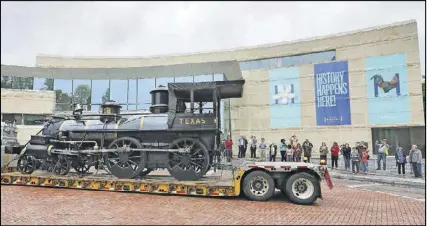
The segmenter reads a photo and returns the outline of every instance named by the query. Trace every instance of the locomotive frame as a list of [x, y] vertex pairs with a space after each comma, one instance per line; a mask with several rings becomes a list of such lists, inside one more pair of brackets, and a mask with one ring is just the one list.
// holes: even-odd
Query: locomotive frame
[[[35, 134], [21, 151], [17, 166], [22, 173], [30, 174], [40, 167], [44, 170], [51, 171], [59, 175], [66, 175], [72, 167], [80, 174], [87, 173], [93, 165], [97, 169], [103, 169], [120, 179], [139, 178], [158, 168], [167, 168], [170, 174], [177, 180], [193, 181], [202, 178], [212, 166], [216, 167], [214, 161], [219, 153], [221, 134], [221, 119], [220, 103], [221, 99], [238, 98], [242, 97], [244, 80], [206, 82], [192, 83], [169, 83], [167, 88], [160, 87], [151, 91], [152, 100], [149, 114], [120, 114], [120, 105], [113, 101], [108, 101], [101, 106], [102, 114], [83, 114], [81, 108], [77, 106], [71, 117], [63, 117], [55, 116], [45, 124], [41, 131], [42, 135]], [[212, 102], [213, 108], [203, 108], [205, 102]], [[195, 102], [200, 105], [195, 108]]]

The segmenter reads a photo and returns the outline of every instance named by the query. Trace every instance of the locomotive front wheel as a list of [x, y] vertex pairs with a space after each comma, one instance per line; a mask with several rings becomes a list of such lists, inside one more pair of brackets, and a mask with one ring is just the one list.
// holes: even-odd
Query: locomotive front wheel
[[56, 175], [67, 175], [70, 170], [71, 166], [71, 162], [64, 156], [60, 155], [57, 160], [55, 166], [53, 170]]
[[123, 137], [115, 140], [109, 145], [108, 149], [116, 149], [116, 151], [107, 153], [104, 156], [104, 162], [107, 167], [109, 172], [120, 179], [129, 179], [133, 178], [138, 177], [145, 167], [146, 152], [138, 151], [132, 151], [129, 149], [142, 149], [143, 147], [139, 140], [131, 137]]
[[196, 139], [190, 138], [181, 138], [172, 142], [170, 146], [171, 149], [177, 149], [181, 148], [185, 150], [185, 152], [171, 152], [169, 155], [168, 167], [167, 168], [169, 172], [172, 176], [178, 180], [185, 181], [194, 181], [199, 179], [205, 175], [209, 166], [209, 153], [207, 149], [204, 144], [200, 141]]
[[18, 159], [17, 166], [19, 171], [24, 174], [30, 174], [34, 172], [36, 168], [36, 162], [34, 157], [32, 156], [23, 155]]

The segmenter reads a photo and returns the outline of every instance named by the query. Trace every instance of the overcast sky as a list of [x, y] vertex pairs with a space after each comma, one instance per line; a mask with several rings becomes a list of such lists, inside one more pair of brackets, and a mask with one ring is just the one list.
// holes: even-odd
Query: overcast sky
[[421, 70], [425, 75], [425, 2], [122, 2], [1, 2], [1, 63], [34, 66], [36, 54], [75, 56], [144, 56], [217, 50], [294, 40], [348, 31], [413, 19], [417, 20], [419, 37]]

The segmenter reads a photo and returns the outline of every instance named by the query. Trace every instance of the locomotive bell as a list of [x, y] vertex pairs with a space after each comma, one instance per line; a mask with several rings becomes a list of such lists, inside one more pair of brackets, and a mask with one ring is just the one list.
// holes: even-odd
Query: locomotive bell
[[158, 88], [151, 91], [150, 90], [151, 97], [151, 101], [150, 112], [154, 114], [159, 114], [168, 112], [168, 99], [169, 95], [168, 90], [165, 86], [159, 85]]

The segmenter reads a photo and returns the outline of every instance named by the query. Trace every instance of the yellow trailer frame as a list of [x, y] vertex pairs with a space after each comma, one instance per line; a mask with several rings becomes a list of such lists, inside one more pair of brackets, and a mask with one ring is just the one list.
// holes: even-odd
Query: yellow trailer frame
[[70, 188], [86, 190], [112, 191], [127, 192], [182, 195], [199, 196], [239, 196], [241, 191], [240, 187], [241, 183], [240, 182], [244, 172], [242, 169], [238, 169], [234, 175], [232, 186], [226, 186], [216, 185], [207, 181], [181, 181], [167, 180], [140, 181], [132, 179], [122, 179], [96, 178], [46, 175], [22, 174], [16, 171], [16, 168], [8, 168], [1, 175], [1, 185], [15, 185], [60, 188]]

